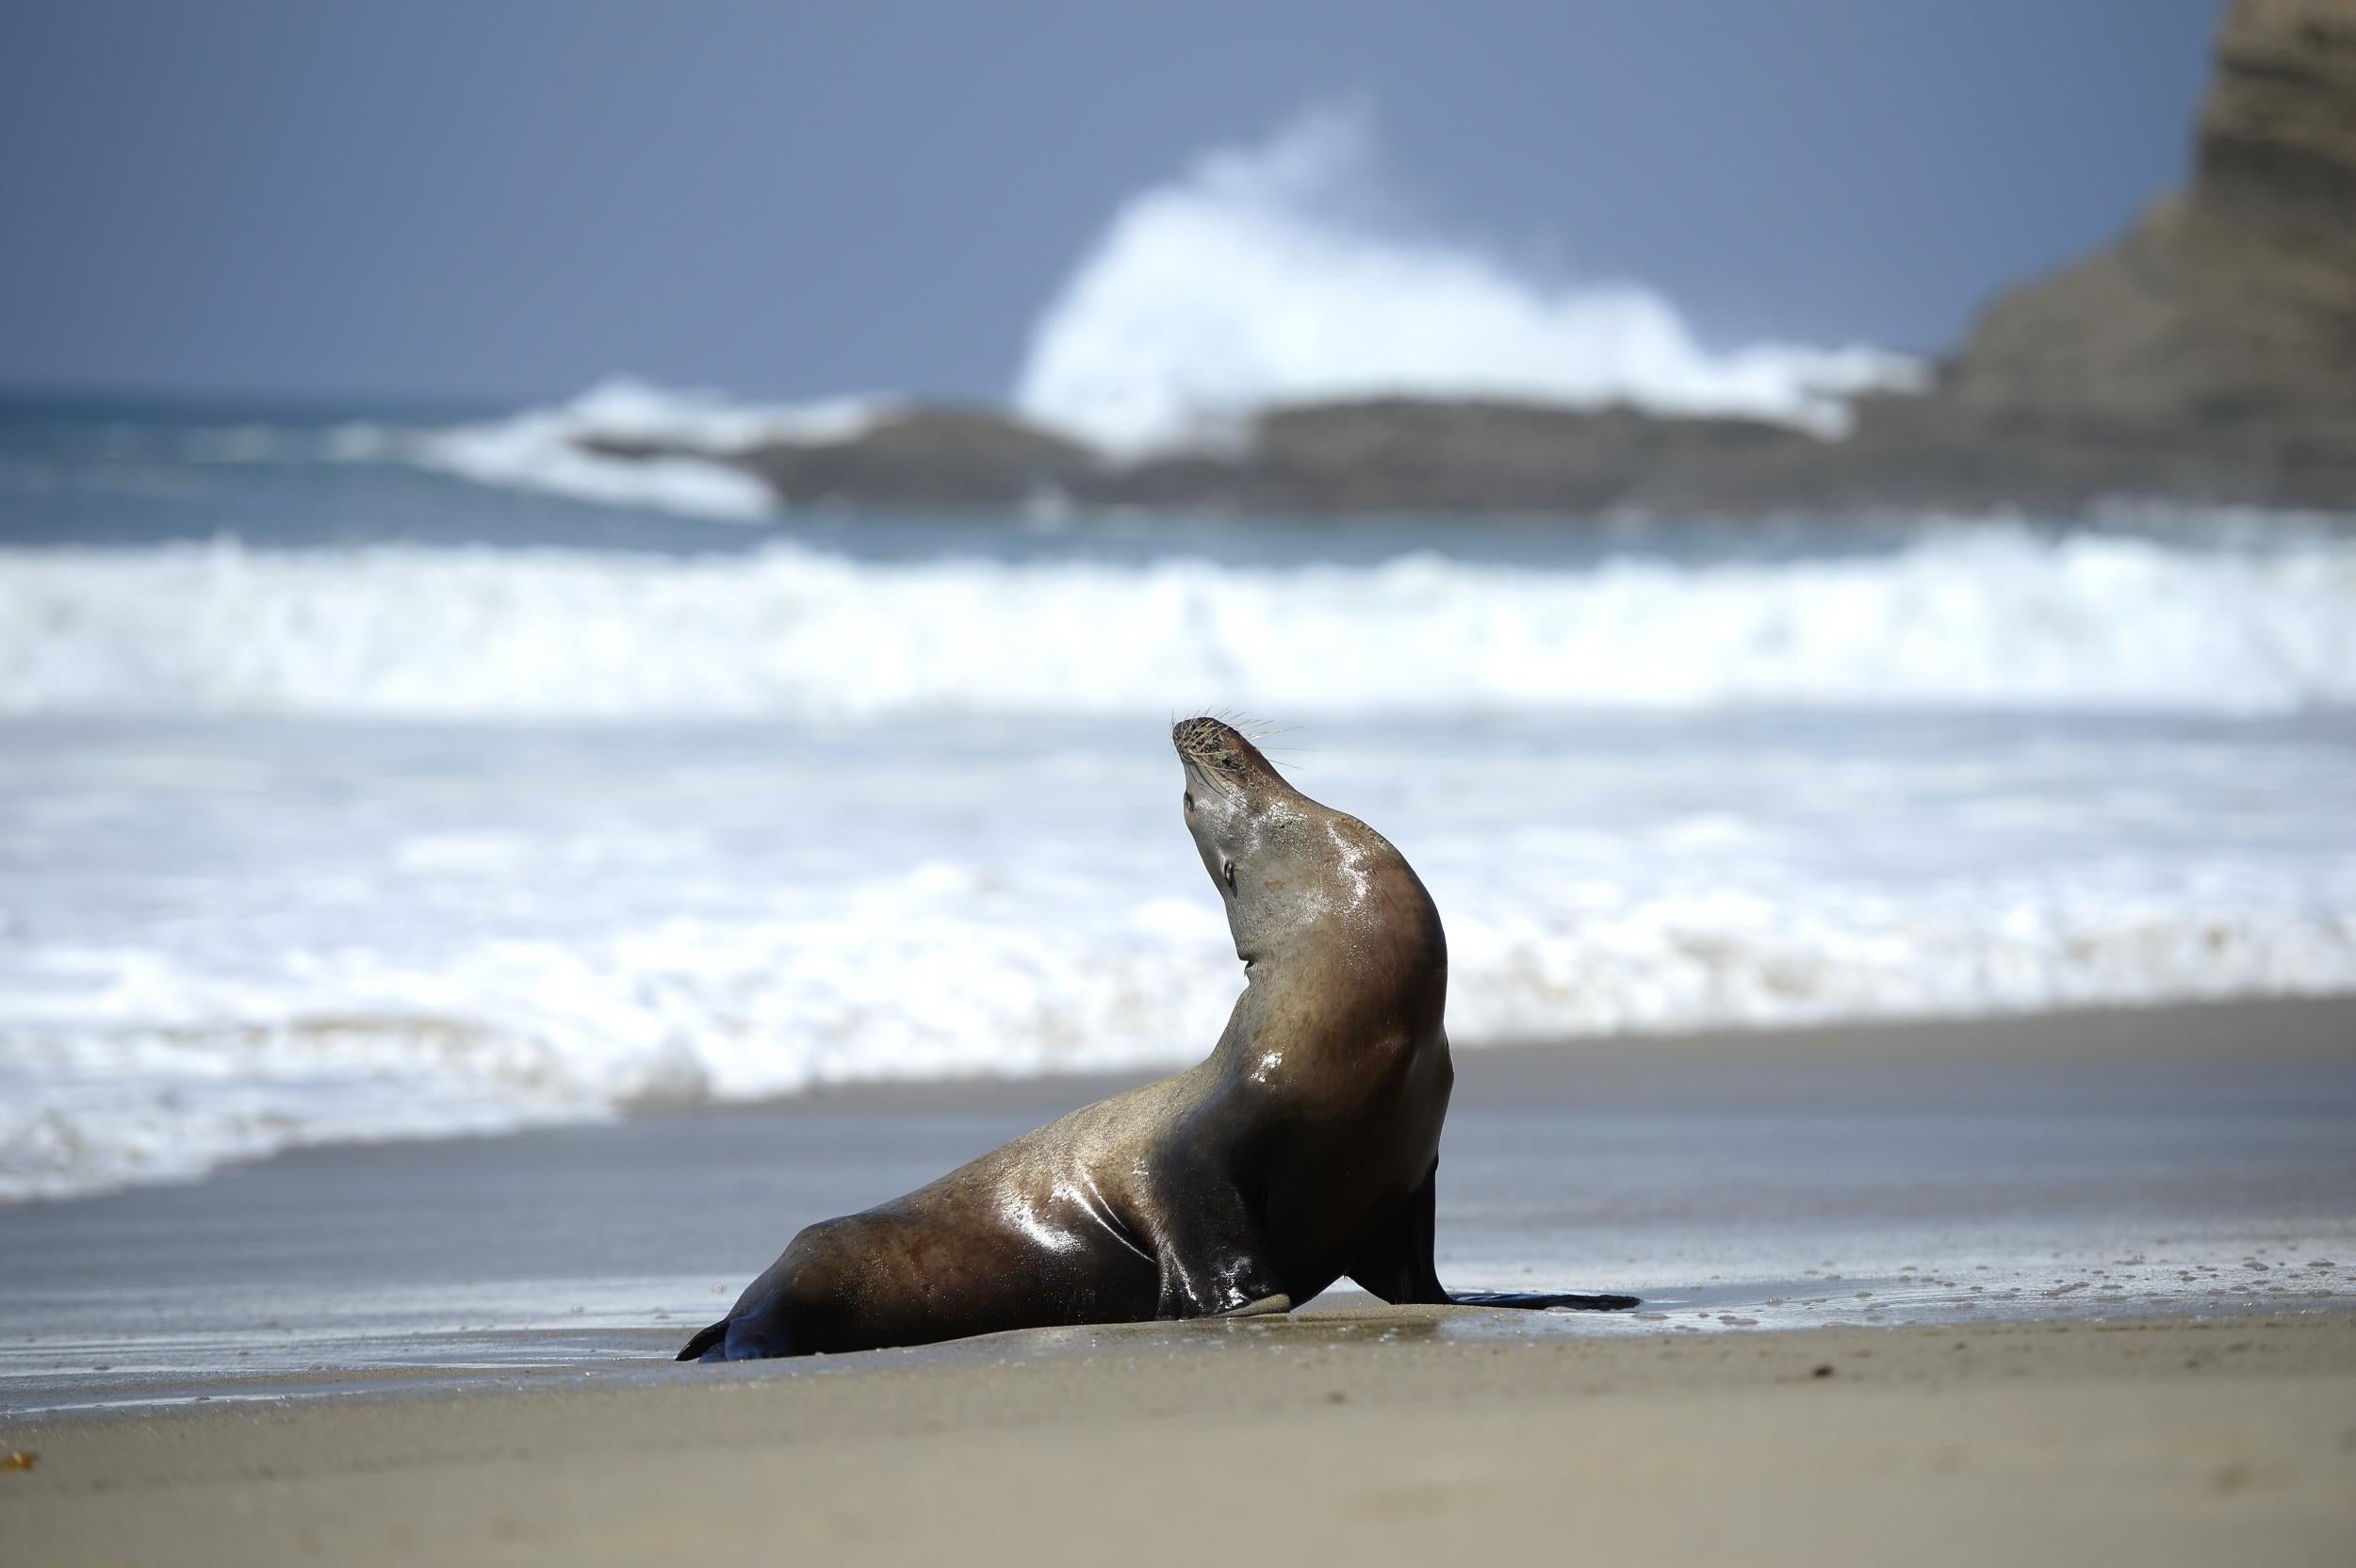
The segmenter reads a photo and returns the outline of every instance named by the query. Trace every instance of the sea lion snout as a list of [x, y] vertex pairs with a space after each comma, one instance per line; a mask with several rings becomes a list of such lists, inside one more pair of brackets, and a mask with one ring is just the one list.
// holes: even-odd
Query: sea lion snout
[[1281, 776], [1250, 739], [1225, 721], [1205, 715], [1186, 719], [1173, 726], [1171, 742], [1184, 761], [1203, 772], [1213, 780], [1234, 786], [1282, 783]]

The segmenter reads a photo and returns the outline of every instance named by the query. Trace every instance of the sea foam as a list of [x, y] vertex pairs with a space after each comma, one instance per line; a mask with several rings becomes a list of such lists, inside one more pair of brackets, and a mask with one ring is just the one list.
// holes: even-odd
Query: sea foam
[[1587, 565], [1504, 566], [1417, 554], [1373, 565], [1252, 566], [1177, 558], [1137, 565], [956, 558], [877, 564], [778, 542], [743, 555], [701, 558], [401, 547], [271, 553], [223, 544], [113, 551], [0, 552], [0, 713], [275, 713], [451, 718], [811, 717], [931, 713], [1166, 711], [1173, 700], [1232, 702], [1286, 714], [1601, 708], [1689, 711], [1761, 706], [2111, 708], [2233, 713], [2282, 712], [2356, 702], [2356, 541], [2327, 535], [2246, 551], [1991, 525], [1934, 530], [1887, 553], [1697, 564], [1638, 554]]
[[1125, 200], [1036, 323], [1015, 396], [1023, 412], [1120, 452], [1188, 443], [1274, 404], [1387, 394], [1513, 399], [1587, 406], [1622, 401], [1660, 415], [1742, 415], [1834, 435], [1847, 427], [1846, 397], [1873, 388], [1918, 386], [1921, 367], [1879, 349], [1763, 343], [1725, 351], [1707, 349], [1669, 301], [1639, 284], [1556, 283], [1533, 277], [1462, 240], [1366, 220], [1366, 210], [1383, 205], [1374, 138], [1365, 116], [1325, 109], [1301, 116], [1262, 145], [1206, 153], [1182, 176]]
[[[843, 1081], [1171, 1068], [1206, 1053], [1242, 980], [1220, 905], [1180, 825], [1180, 777], [1158, 714], [1115, 719], [549, 729], [278, 723], [19, 725], [0, 760], [0, 1200], [177, 1178], [300, 1143], [460, 1133], [604, 1117], [636, 1104], [756, 1099]], [[1376, 822], [1414, 860], [1448, 925], [1450, 1034], [1462, 1048], [1601, 1034], [2356, 988], [2356, 838], [2348, 826], [2346, 728], [2331, 715], [2261, 727], [2167, 718], [1538, 715], [1313, 723], [1284, 757], [1308, 792]]]
[[[770, 440], [820, 443], [852, 440], [888, 414], [894, 403], [878, 396], [851, 396], [801, 404], [769, 405], [742, 402], [718, 392], [664, 388], [634, 378], [612, 377], [560, 405], [525, 410], [505, 418], [434, 429], [365, 424], [341, 427], [325, 443], [325, 456], [352, 461], [404, 462], [479, 483], [548, 493], [594, 503], [636, 506], [723, 520], [759, 520], [776, 510], [770, 492], [756, 477], [723, 461], [727, 455]], [[597, 452], [584, 442], [645, 443], [665, 449], [662, 457], [617, 456]]]

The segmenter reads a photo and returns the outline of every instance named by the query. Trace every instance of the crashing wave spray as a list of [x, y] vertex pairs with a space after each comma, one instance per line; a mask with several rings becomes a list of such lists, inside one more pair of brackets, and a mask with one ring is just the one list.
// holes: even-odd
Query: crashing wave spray
[[1593, 407], [1620, 400], [1657, 414], [1749, 416], [1835, 436], [1847, 427], [1846, 397], [1867, 389], [1919, 385], [1915, 362], [1879, 350], [1764, 343], [1718, 353], [1703, 347], [1668, 300], [1637, 284], [1555, 286], [1523, 276], [1472, 246], [1442, 237], [1403, 235], [1366, 216], [1384, 205], [1375, 139], [1364, 114], [1328, 109], [1304, 114], [1260, 146], [1209, 152], [1181, 177], [1125, 201], [1036, 325], [1015, 396], [1024, 413], [1122, 453], [1191, 441], [1270, 404], [1377, 395], [1507, 398]]

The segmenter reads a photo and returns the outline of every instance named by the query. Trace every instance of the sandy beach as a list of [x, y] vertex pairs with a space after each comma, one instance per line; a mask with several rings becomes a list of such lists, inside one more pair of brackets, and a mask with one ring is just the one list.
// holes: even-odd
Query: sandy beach
[[739, 1110], [658, 1115], [516, 1136], [308, 1151], [175, 1186], [0, 1211], [0, 1446], [35, 1457], [0, 1476], [0, 1537], [12, 1561], [737, 1560], [747, 1551], [865, 1560], [1180, 1561], [1218, 1544], [1399, 1560], [1486, 1548], [1956, 1561], [2037, 1550], [2121, 1560], [2345, 1561], [2356, 1535], [2356, 1039], [2348, 1003], [2329, 999], [1464, 1051], [1443, 1160], [1440, 1266], [1455, 1285], [1634, 1289], [1644, 1310], [1608, 1315], [1387, 1309], [1344, 1289], [1283, 1321], [1037, 1331], [921, 1349], [728, 1367], [675, 1366], [667, 1355], [803, 1222], [875, 1200], [1117, 1082], [1072, 1079], [870, 1087]]
[[2356, 1565], [2356, 0], [2119, 0], [2027, 7], [1214, 7], [832, 8], [516, 0], [499, 7], [14, 7], [0, 66], [12, 288], [0, 290], [0, 1568], [140, 1563], [1450, 1563]]
[[1317, 1315], [1268, 1323], [1107, 1330], [941, 1364], [765, 1366], [615, 1390], [238, 1406], [19, 1429], [8, 1442], [39, 1453], [32, 1470], [0, 1475], [0, 1536], [15, 1562], [549, 1561], [1186, 1562], [1219, 1552], [1337, 1553], [1351, 1560], [1447, 1560], [1484, 1552], [1780, 1562], [2019, 1560], [2345, 1562], [2356, 1529], [2356, 1319], [2344, 1315], [1601, 1340], [1488, 1331], [1469, 1308]]

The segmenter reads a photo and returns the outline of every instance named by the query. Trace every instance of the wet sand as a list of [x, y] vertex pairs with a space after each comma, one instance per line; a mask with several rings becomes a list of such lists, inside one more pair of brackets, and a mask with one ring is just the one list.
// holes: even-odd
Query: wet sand
[[1174, 1563], [1214, 1560], [1526, 1560], [2344, 1562], [2356, 1544], [2356, 1315], [1604, 1339], [1454, 1331], [1469, 1309], [1388, 1310], [1227, 1325], [1148, 1325], [1014, 1346], [952, 1362], [850, 1359], [680, 1372], [630, 1388], [205, 1408], [20, 1427], [6, 1441], [39, 1454], [32, 1470], [0, 1474], [0, 1539], [12, 1561], [972, 1562]]
[[2078, 1552], [2107, 1560], [2348, 1560], [2356, 1532], [2356, 1004], [2326, 1000], [1459, 1052], [1460, 1086], [1442, 1158], [1441, 1270], [1454, 1285], [1633, 1290], [1645, 1309], [1613, 1316], [1384, 1310], [1345, 1290], [1273, 1324], [1139, 1326], [993, 1337], [926, 1349], [737, 1367], [674, 1366], [666, 1356], [809, 1220], [880, 1200], [1113, 1086], [1111, 1080], [872, 1087], [774, 1105], [455, 1142], [310, 1151], [175, 1187], [0, 1212], [0, 1448], [37, 1452], [31, 1470], [0, 1469], [0, 1556], [19, 1561], [348, 1560], [694, 1560], [796, 1550], [891, 1560], [1156, 1561], [1217, 1551], [1345, 1550], [1387, 1559], [1492, 1548], [1737, 1554], [1748, 1561]]
[[[1530, 1050], [1462, 1050], [1440, 1180], [1439, 1265], [1455, 1287], [1613, 1290], [1645, 1298], [1643, 1313], [1567, 1325], [1597, 1334], [2356, 1307], [2356, 1003], [2324, 1000], [1690, 1037], [1584, 1041]], [[0, 1406], [16, 1413], [247, 1394], [297, 1396], [377, 1387], [514, 1386], [560, 1373], [622, 1377], [717, 1315], [803, 1224], [884, 1200], [1121, 1083], [1065, 1080], [866, 1087], [769, 1105], [496, 1137], [307, 1151], [182, 1185], [0, 1212]]]

